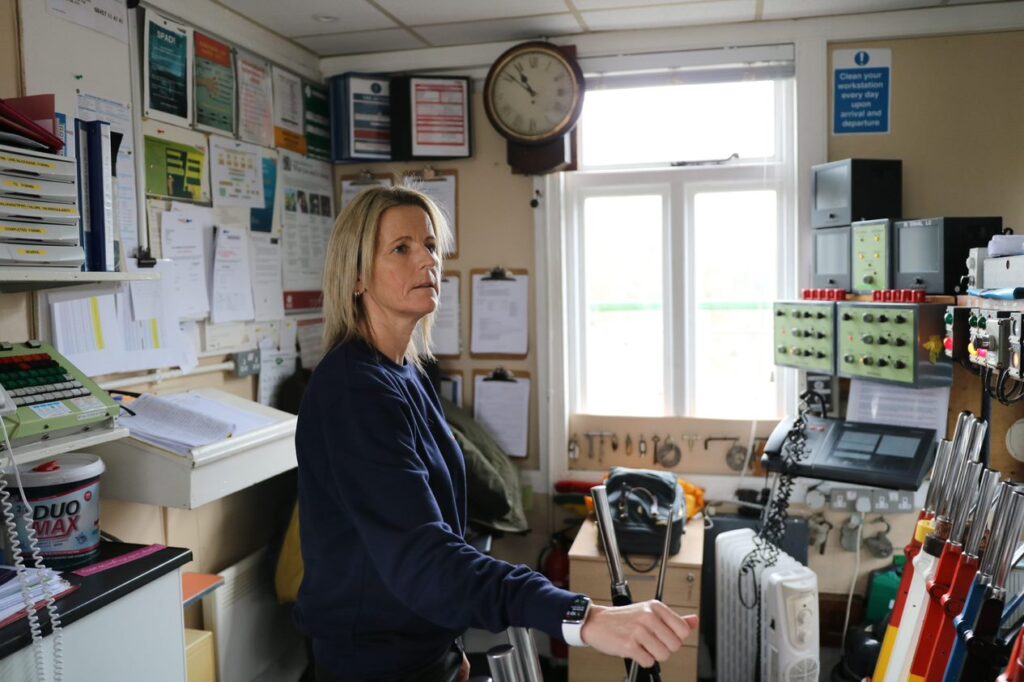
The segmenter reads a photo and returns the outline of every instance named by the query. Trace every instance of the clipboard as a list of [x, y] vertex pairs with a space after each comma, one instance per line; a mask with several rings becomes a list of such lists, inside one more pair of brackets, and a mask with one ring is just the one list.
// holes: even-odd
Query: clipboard
[[[455, 270], [446, 270], [441, 276], [441, 297], [438, 310], [435, 314], [432, 332], [432, 345], [440, 341], [438, 337], [439, 324], [444, 324], [448, 327], [454, 327], [455, 353], [443, 352], [439, 349], [432, 351], [436, 358], [459, 358], [462, 353], [462, 327], [461, 322], [462, 316], [461, 312], [463, 303], [461, 287], [462, 278], [460, 272]], [[454, 283], [456, 298], [454, 308], [448, 308], [444, 296], [446, 284]]]
[[[489, 269], [483, 268], [470, 270], [470, 356], [474, 358], [509, 359], [524, 359], [528, 358], [529, 348], [528, 342], [529, 336], [529, 286], [528, 281], [529, 273], [527, 269], [506, 268], [499, 266]], [[482, 281], [515, 281], [519, 278], [527, 279], [527, 291], [520, 322], [525, 332], [525, 337], [520, 344], [523, 349], [522, 353], [485, 350], [474, 350], [474, 341], [478, 349], [481, 345], [479, 335], [474, 323], [480, 322], [475, 295], [477, 276], [482, 276]]]
[[338, 215], [342, 211], [349, 201], [362, 190], [372, 186], [382, 186], [389, 187], [394, 185], [394, 176], [390, 173], [373, 173], [367, 169], [358, 173], [339, 176], [338, 181], [338, 195], [340, 199], [340, 204], [338, 208]]
[[[465, 392], [464, 375], [462, 370], [440, 371], [441, 384], [440, 397], [445, 398], [452, 402], [459, 407], [463, 407], [465, 403]], [[450, 387], [444, 385], [450, 383]]]
[[[510, 457], [526, 458], [528, 454], [532, 387], [530, 373], [526, 371], [512, 371], [500, 366], [492, 370], [473, 370], [474, 398], [474, 416]], [[505, 395], [489, 395], [486, 400], [481, 394], [484, 384], [494, 388], [504, 389]]]
[[[406, 171], [402, 173], [401, 184], [417, 189], [431, 197], [448, 220], [452, 238], [451, 249], [443, 255], [447, 259], [458, 259], [458, 208], [459, 204], [458, 177], [458, 171], [454, 169], [435, 169], [429, 165], [418, 171]], [[448, 186], [449, 182], [453, 185], [449, 197]]]

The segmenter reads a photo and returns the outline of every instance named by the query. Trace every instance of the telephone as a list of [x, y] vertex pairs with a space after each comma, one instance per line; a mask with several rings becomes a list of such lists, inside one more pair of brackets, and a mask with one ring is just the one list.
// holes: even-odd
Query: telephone
[[[29, 340], [22, 343], [0, 341], [0, 416], [4, 421], [13, 446], [88, 432], [99, 427], [111, 427], [116, 424], [119, 408], [106, 392], [47, 343], [36, 340]], [[0, 453], [6, 447], [0, 443]]]

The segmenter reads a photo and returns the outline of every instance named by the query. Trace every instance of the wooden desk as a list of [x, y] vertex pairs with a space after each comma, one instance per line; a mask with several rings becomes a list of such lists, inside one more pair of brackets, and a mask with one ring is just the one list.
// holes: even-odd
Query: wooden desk
[[[700, 590], [704, 535], [703, 520], [697, 519], [687, 523], [680, 552], [670, 558], [666, 576], [663, 601], [680, 614], [698, 614], [700, 609]], [[604, 553], [599, 549], [596, 523], [590, 518], [585, 521], [570, 550], [570, 590], [588, 595], [598, 604], [611, 605], [610, 578]], [[621, 659], [606, 656], [588, 648], [571, 647], [569, 658], [569, 682], [623, 682], [624, 666]], [[666, 682], [695, 682], [697, 678], [697, 652], [698, 636], [695, 632], [684, 644], [683, 648], [662, 666], [662, 679]], [[623, 564], [624, 573], [635, 602], [654, 598], [658, 572], [657, 568], [647, 573], [639, 573]], [[643, 567], [653, 559], [646, 557], [637, 557], [634, 563]]]

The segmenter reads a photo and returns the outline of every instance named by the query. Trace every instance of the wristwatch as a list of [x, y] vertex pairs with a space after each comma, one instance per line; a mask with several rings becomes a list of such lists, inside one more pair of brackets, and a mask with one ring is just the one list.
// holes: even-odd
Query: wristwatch
[[572, 601], [562, 620], [562, 637], [569, 646], [583, 647], [587, 646], [581, 635], [583, 625], [591, 607], [591, 599], [584, 595], [577, 595]]

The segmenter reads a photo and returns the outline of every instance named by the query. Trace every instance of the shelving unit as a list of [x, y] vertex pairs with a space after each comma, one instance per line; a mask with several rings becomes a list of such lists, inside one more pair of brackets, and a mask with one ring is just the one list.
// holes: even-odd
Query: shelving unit
[[143, 281], [159, 279], [159, 273], [154, 271], [146, 272], [87, 272], [75, 270], [63, 271], [45, 268], [0, 268], [0, 293], [11, 293], [83, 284], [112, 283], [128, 281]]
[[[20, 445], [14, 446], [15, 460], [18, 465], [54, 457], [63, 453], [71, 451], [84, 451], [97, 445], [128, 437], [130, 431], [125, 427], [104, 428], [98, 427], [91, 432]], [[0, 450], [0, 460], [4, 465], [8, 465], [8, 453], [4, 450]]]

